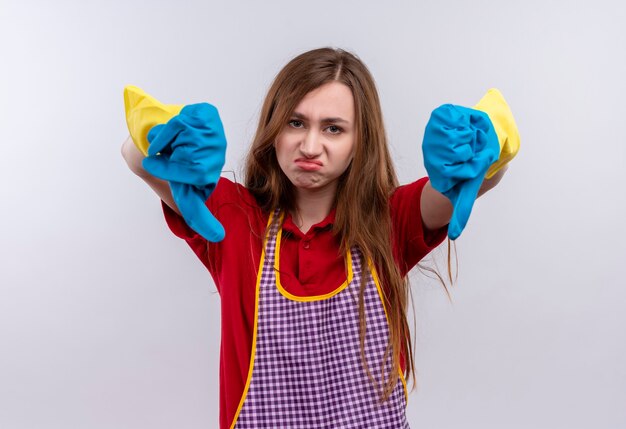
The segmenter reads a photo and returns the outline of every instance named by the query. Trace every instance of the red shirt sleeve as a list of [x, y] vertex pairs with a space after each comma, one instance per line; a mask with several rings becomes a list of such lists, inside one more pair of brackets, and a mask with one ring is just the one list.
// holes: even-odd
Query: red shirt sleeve
[[[209, 271], [215, 280], [218, 276], [218, 268], [221, 262], [221, 255], [219, 243], [217, 244], [208, 242], [205, 238], [188, 226], [184, 219], [168, 206], [165, 202], [161, 201], [163, 212], [167, 225], [174, 235], [184, 240]], [[229, 203], [229, 196], [232, 200], [232, 194], [236, 194], [236, 184], [227, 179], [222, 177], [219, 180], [215, 189], [205, 203], [210, 212], [220, 220], [223, 226], [232, 234], [234, 232], [224, 223], [224, 219], [219, 219], [218, 213], [222, 205]], [[216, 285], [219, 290], [219, 284], [216, 280]]]
[[208, 241], [188, 226], [184, 219], [168, 206], [165, 202], [161, 201], [163, 211], [166, 222], [170, 230], [178, 237], [184, 240], [205, 266], [213, 274], [213, 267], [209, 259], [208, 252]]
[[[267, 215], [263, 214], [253, 196], [241, 185], [221, 176], [215, 189], [205, 203], [210, 212], [216, 217], [226, 231], [226, 237], [221, 242], [215, 243], [209, 242], [187, 225], [184, 219], [162, 201], [162, 206], [167, 225], [174, 234], [185, 241], [204, 265], [209, 271], [221, 295], [221, 285], [225, 283], [234, 284], [243, 280], [242, 276], [243, 266], [252, 273], [254, 283], [258, 262], [260, 258], [262, 243], [261, 238], [267, 222]], [[245, 263], [242, 257], [250, 255], [250, 260]], [[223, 266], [221, 261], [231, 261]]]
[[429, 230], [423, 225], [420, 204], [422, 191], [429, 178], [424, 177], [414, 182], [398, 187], [394, 192], [391, 198], [391, 214], [394, 236], [394, 243], [393, 247], [395, 256], [402, 275], [406, 274], [423, 258], [443, 241], [447, 235], [447, 225], [437, 230]]

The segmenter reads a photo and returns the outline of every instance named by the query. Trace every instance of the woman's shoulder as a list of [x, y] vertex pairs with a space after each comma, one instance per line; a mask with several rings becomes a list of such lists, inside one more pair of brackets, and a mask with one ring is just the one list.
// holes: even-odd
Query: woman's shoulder
[[422, 177], [410, 183], [398, 186], [392, 193], [389, 198], [392, 218], [401, 213], [407, 214], [408, 213], [414, 214], [415, 213], [419, 213], [420, 209], [419, 205], [421, 193], [425, 185], [428, 181], [428, 177]]
[[221, 176], [219, 179], [217, 184], [209, 199], [209, 200], [215, 208], [225, 204], [240, 203], [252, 204], [253, 206], [258, 207], [258, 205], [252, 193], [242, 184], [227, 177]]
[[393, 191], [390, 199], [393, 201], [394, 199], [406, 197], [411, 195], [420, 194], [423, 188], [429, 179], [427, 176], [418, 179], [412, 182], [398, 186]]
[[227, 177], [222, 176], [218, 181], [216, 187], [209, 197], [206, 202], [208, 208], [221, 222], [229, 224], [243, 222], [248, 226], [252, 227], [251, 223], [255, 225], [254, 230], [257, 223], [263, 227], [267, 221], [269, 214], [265, 213], [250, 190], [242, 184]]

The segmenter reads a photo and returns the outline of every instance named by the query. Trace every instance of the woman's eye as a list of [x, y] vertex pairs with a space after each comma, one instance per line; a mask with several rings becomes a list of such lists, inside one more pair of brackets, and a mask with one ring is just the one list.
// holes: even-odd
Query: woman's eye
[[331, 134], [339, 134], [342, 130], [342, 129], [336, 126], [332, 125], [327, 128], [331, 131]]
[[[289, 123], [290, 127], [298, 129], [303, 128], [304, 125], [302, 121], [298, 120], [290, 120]], [[331, 134], [339, 134], [343, 131], [340, 127], [333, 125], [332, 125], [327, 127], [327, 128]]]

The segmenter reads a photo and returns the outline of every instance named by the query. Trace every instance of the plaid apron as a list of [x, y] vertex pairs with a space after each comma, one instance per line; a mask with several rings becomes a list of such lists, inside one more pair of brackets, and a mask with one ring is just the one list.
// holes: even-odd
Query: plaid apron
[[[361, 428], [410, 429], [405, 415], [406, 401], [406, 387], [401, 374], [390, 398], [380, 405], [381, 364], [389, 336], [388, 325], [380, 287], [375, 277], [369, 273], [364, 298], [366, 321], [365, 353], [371, 374], [379, 387], [375, 389], [363, 368], [359, 342], [358, 295], [360, 282], [363, 272], [358, 247], [350, 250], [347, 282], [330, 294], [314, 297], [297, 297], [284, 290], [276, 277], [282, 218], [273, 223], [265, 243], [257, 282], [254, 335], [248, 379], [231, 429], [265, 428], [278, 429]], [[391, 360], [389, 355], [385, 368], [386, 374], [390, 372]]]

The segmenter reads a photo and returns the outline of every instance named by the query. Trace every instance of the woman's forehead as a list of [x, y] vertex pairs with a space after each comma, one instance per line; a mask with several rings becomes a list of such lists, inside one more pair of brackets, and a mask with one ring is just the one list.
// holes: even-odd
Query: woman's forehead
[[354, 118], [354, 101], [352, 92], [350, 88], [344, 84], [339, 82], [330, 82], [315, 89], [308, 93], [298, 104], [294, 110], [294, 116], [303, 119], [332, 122], [328, 119], [335, 119], [339, 118], [351, 123]]

